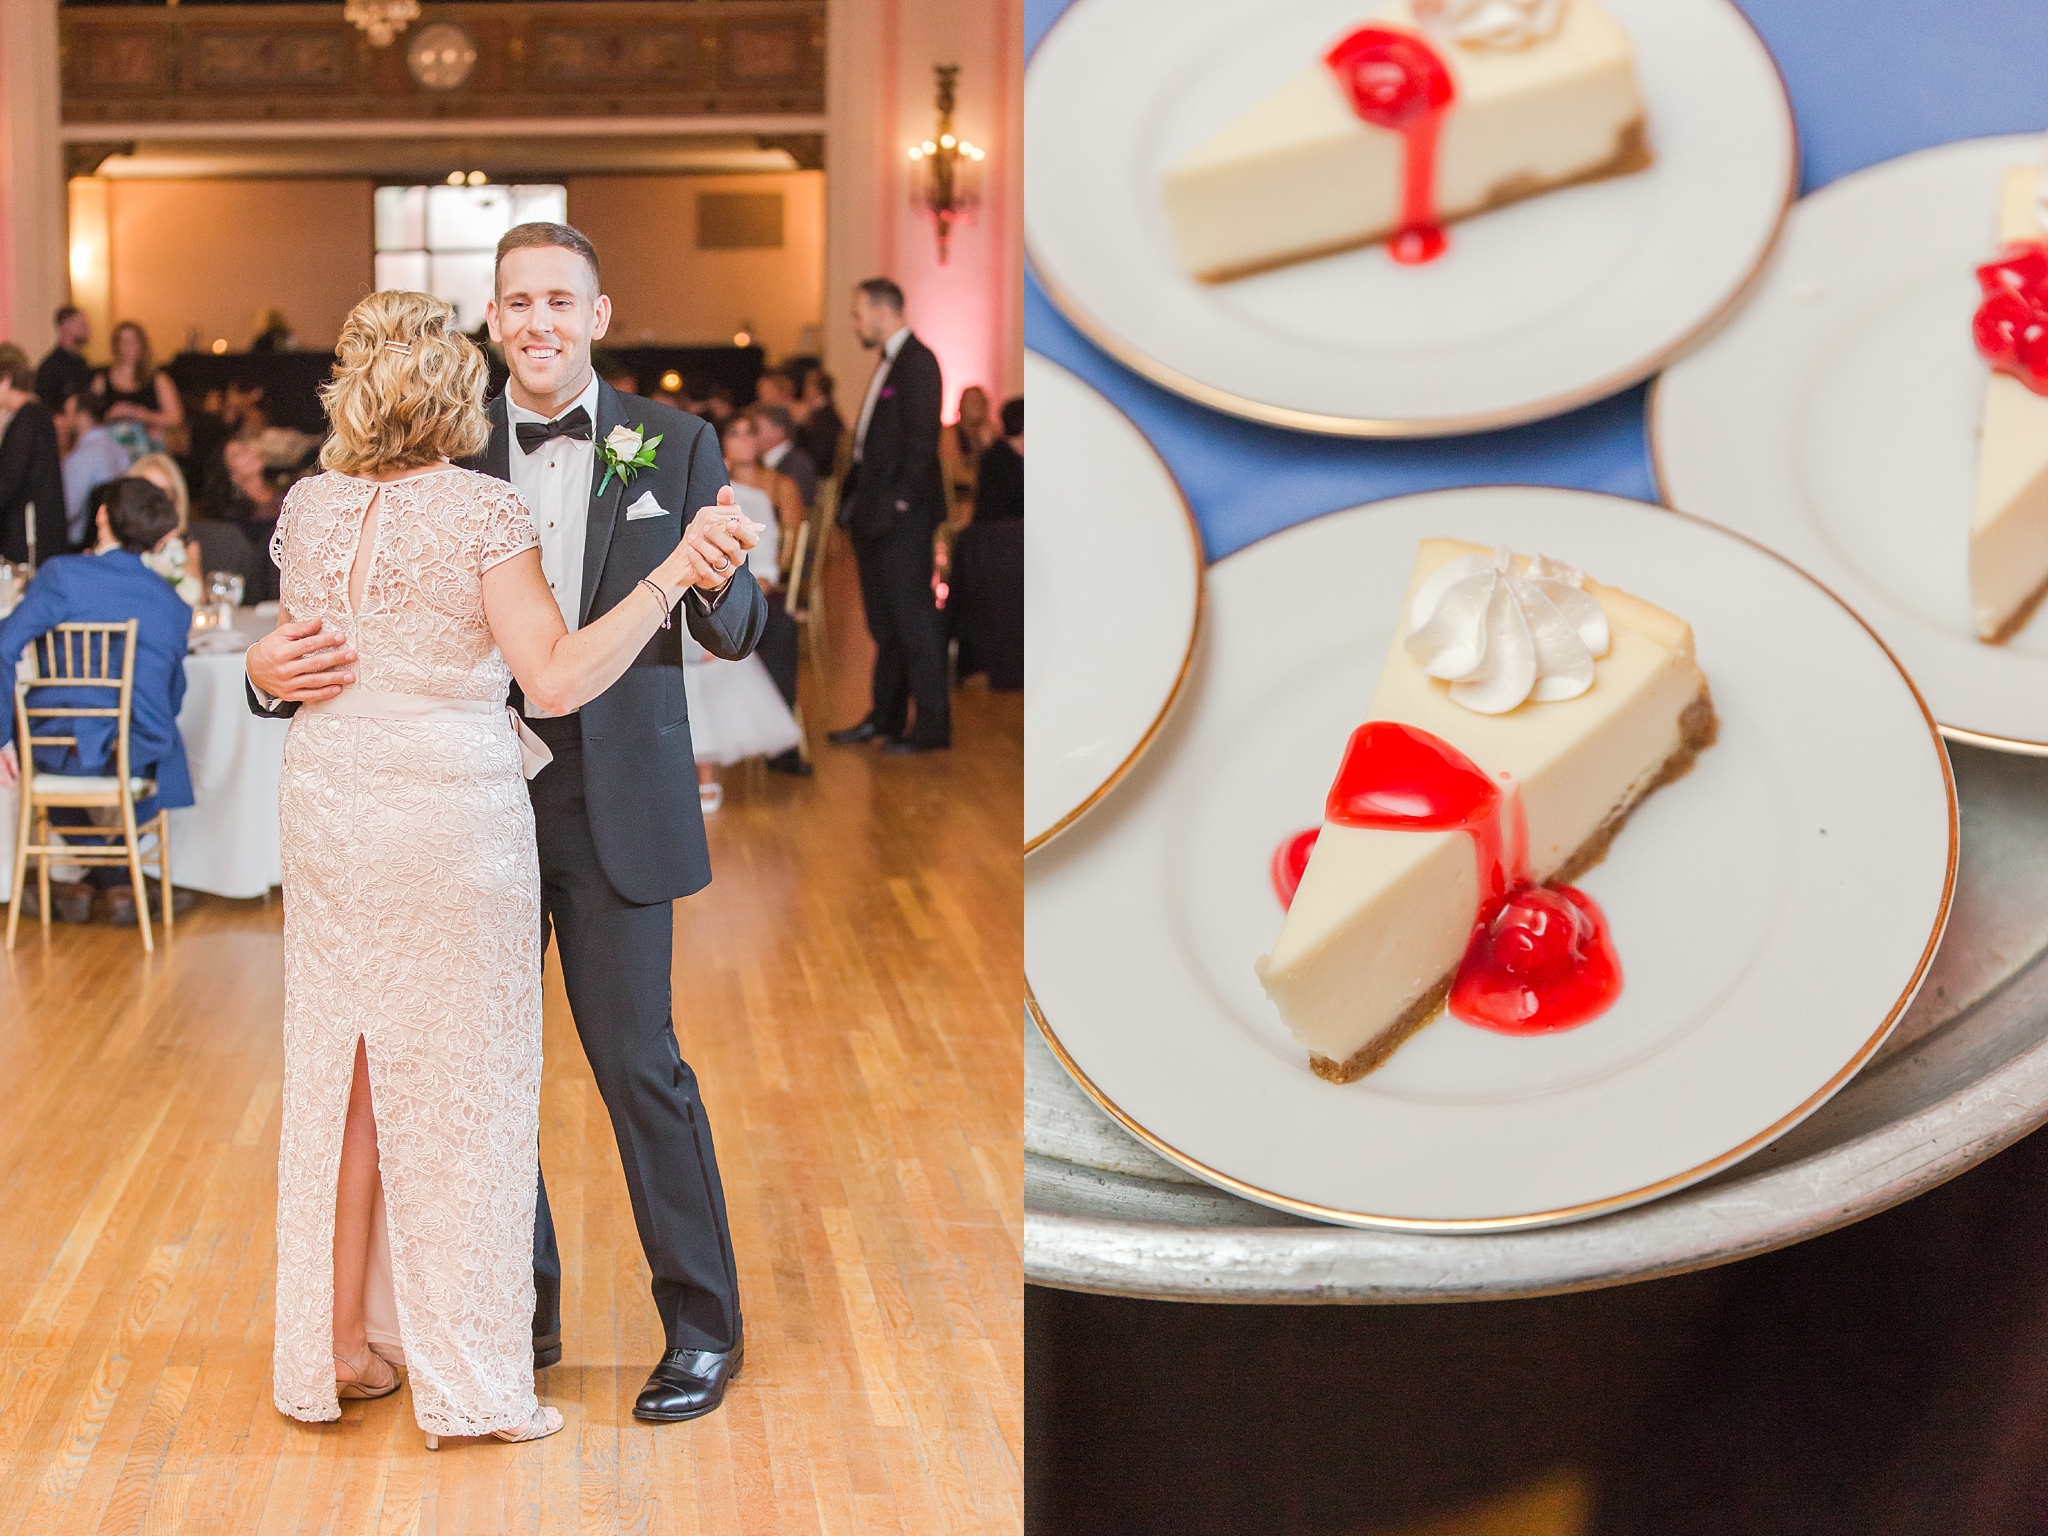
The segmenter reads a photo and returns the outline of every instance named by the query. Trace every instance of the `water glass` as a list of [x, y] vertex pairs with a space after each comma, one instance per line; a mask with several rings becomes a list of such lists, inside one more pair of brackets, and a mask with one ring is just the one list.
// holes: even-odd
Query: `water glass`
[[241, 576], [225, 571], [208, 572], [206, 583], [207, 599], [215, 614], [214, 623], [221, 629], [233, 628], [234, 611], [238, 603], [243, 582]]

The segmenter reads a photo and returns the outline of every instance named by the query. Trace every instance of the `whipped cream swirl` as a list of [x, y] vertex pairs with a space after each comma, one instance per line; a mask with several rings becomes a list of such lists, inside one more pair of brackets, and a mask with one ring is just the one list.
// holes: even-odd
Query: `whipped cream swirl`
[[1414, 16], [1423, 28], [1440, 39], [1472, 48], [1519, 49], [1552, 36], [1558, 29], [1567, 0], [1413, 0]]
[[1450, 699], [1482, 715], [1504, 714], [1531, 698], [1541, 702], [1574, 698], [1593, 686], [1596, 658], [1606, 655], [1611, 640], [1606, 615], [1575, 568], [1537, 554], [1519, 571], [1513, 551], [1497, 547], [1491, 555], [1470, 555], [1446, 563], [1424, 580], [1411, 602], [1406, 650], [1431, 676], [1451, 681]]

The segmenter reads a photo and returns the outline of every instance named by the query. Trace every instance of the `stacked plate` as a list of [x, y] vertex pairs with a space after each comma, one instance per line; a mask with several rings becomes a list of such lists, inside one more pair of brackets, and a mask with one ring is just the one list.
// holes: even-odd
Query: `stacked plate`
[[[2048, 755], [2048, 620], [1993, 648], [1974, 638], [1964, 561], [1983, 370], [1968, 337], [2000, 177], [2039, 155], [2032, 138], [1950, 144], [1843, 179], [1790, 210], [1798, 159], [1790, 111], [1769, 54], [1727, 0], [1603, 0], [1630, 37], [1656, 152], [1649, 171], [1555, 192], [1455, 225], [1449, 254], [1424, 268], [1399, 267], [1379, 245], [1221, 284], [1182, 271], [1157, 193], [1166, 169], [1360, 20], [1355, 4], [1310, 0], [1248, 10], [1227, 0], [1079, 0], [1040, 44], [1027, 79], [1027, 251], [1044, 291], [1097, 347], [1166, 388], [1225, 413], [1301, 430], [1357, 436], [1432, 436], [1543, 418], [1657, 373], [1651, 439], [1666, 508], [1560, 488], [1497, 485], [1405, 497], [1320, 516], [1202, 567], [1199, 540], [1173, 478], [1126, 419], [1082, 381], [1037, 357], [1027, 368], [1042, 448], [1027, 489], [1026, 970], [1030, 1009], [1052, 1053], [1097, 1110], [1169, 1165], [1244, 1199], [1321, 1222], [1422, 1234], [1501, 1232], [1575, 1222], [1667, 1195], [1750, 1158], [1818, 1109], [1876, 1055], [1929, 974], [1956, 892], [1960, 841], [1955, 784], [1943, 738]], [[1585, 1028], [1532, 1040], [1433, 1022], [1378, 1071], [1342, 1088], [1317, 1079], [1253, 974], [1285, 915], [1268, 878], [1275, 845], [1315, 822], [1346, 735], [1364, 716], [1419, 541], [1433, 535], [1554, 553], [1690, 622], [1723, 726], [1692, 772], [1648, 801], [1581, 886], [1614, 918], [1628, 979], [1617, 1005]], [[1818, 1189], [1809, 1231], [1852, 1216]]]

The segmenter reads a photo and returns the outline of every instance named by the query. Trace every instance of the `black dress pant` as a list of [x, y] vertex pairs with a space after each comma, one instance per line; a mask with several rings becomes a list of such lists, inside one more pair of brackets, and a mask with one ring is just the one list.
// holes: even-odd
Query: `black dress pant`
[[786, 611], [790, 588], [767, 593], [767, 616], [763, 632], [755, 650], [785, 703], [793, 709], [796, 705], [800, 647], [800, 632], [797, 623]]
[[[555, 756], [531, 782], [542, 889], [542, 947], [553, 930], [575, 1024], [613, 1125], [667, 1347], [724, 1351], [738, 1344], [741, 1326], [735, 1265], [711, 1131], [693, 1072], [680, 1055], [671, 1020], [672, 902], [634, 905], [614, 891], [598, 863], [585, 796], [580, 733], [574, 718], [532, 722]], [[559, 1333], [560, 1263], [543, 1179], [535, 1214], [536, 1339]]]
[[904, 736], [912, 699], [916, 705], [916, 724], [910, 735], [922, 745], [950, 745], [950, 705], [944, 623], [932, 589], [932, 526], [926, 518], [906, 513], [877, 538], [855, 538], [855, 551], [866, 621], [876, 646], [868, 721], [890, 736]]

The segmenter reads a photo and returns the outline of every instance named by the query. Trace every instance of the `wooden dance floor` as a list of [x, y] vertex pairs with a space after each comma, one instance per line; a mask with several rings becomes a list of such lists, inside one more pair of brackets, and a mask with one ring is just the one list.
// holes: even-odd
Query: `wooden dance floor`
[[843, 543], [831, 571], [833, 676], [804, 678], [816, 779], [727, 769], [727, 804], [711, 821], [714, 886], [677, 908], [677, 1032], [711, 1112], [733, 1224], [748, 1342], [745, 1369], [719, 1413], [679, 1426], [636, 1425], [629, 1410], [662, 1344], [609, 1123], [578, 1044], [549, 954], [542, 1151], [565, 1264], [563, 1363], [539, 1375], [540, 1397], [565, 1411], [567, 1430], [536, 1445], [457, 1440], [426, 1453], [406, 1394], [345, 1406], [339, 1424], [302, 1426], [272, 1408], [270, 1366], [282, 966], [280, 905], [204, 899], [151, 961], [133, 930], [28, 925], [0, 976], [0, 1532], [268, 1533], [731, 1532], [1001, 1532], [1021, 1529], [1021, 868], [1021, 698], [969, 685], [956, 694], [954, 751], [900, 760], [823, 744], [823, 729], [857, 719], [865, 697], [865, 642]]

